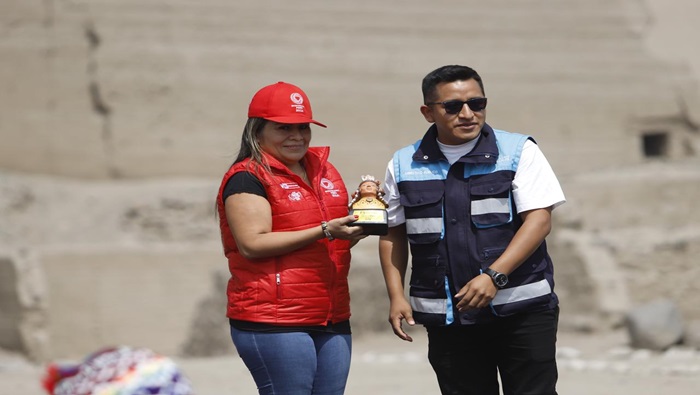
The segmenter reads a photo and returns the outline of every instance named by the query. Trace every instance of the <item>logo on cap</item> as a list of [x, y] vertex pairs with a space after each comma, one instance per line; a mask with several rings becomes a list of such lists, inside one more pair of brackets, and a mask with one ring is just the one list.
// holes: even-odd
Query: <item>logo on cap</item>
[[290, 98], [293, 103], [299, 104], [303, 104], [303, 97], [300, 93], [296, 92], [295, 92], [291, 94]]
[[295, 108], [296, 112], [300, 113], [304, 113], [305, 109], [305, 106], [303, 105], [304, 99], [303, 101], [303, 97], [299, 92], [295, 92], [290, 95], [290, 99], [294, 104], [290, 105]]

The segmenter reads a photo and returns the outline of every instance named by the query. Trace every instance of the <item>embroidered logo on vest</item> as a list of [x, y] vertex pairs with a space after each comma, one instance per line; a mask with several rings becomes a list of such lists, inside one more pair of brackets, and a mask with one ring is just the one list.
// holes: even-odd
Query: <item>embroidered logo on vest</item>
[[298, 189], [300, 188], [298, 184], [296, 183], [290, 182], [280, 183], [280, 187], [284, 189]]
[[299, 201], [302, 199], [302, 195], [300, 192], [294, 191], [296, 192], [291, 192], [288, 196], [290, 201]]
[[321, 178], [321, 185], [326, 191], [326, 192], [331, 194], [331, 196], [335, 197], [339, 197], [340, 195], [337, 188], [336, 190], [333, 182], [325, 178]]

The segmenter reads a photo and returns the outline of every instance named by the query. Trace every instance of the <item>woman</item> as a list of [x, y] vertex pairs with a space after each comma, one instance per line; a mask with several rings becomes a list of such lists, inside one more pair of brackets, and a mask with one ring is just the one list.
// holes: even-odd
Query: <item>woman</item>
[[305, 93], [299, 87], [283, 82], [279, 82], [260, 89], [252, 99], [238, 157], [223, 178], [217, 200], [224, 250], [231, 274], [227, 289], [228, 299], [227, 315], [230, 321], [232, 339], [241, 357], [251, 372], [260, 394], [343, 394], [350, 366], [351, 344], [349, 293], [347, 278], [350, 260], [350, 247], [363, 237], [361, 227], [346, 225], [357, 218], [348, 214], [348, 195], [340, 174], [328, 161], [329, 147], [309, 147], [311, 136], [310, 123], [326, 127], [313, 119], [310, 103]]

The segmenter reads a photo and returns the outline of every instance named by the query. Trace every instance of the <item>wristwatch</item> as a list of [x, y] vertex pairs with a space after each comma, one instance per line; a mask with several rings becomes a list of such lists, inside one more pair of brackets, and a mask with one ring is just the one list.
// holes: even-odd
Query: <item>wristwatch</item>
[[487, 268], [483, 270], [483, 272], [491, 277], [496, 287], [500, 289], [504, 288], [507, 285], [508, 281], [508, 277], [505, 273], [501, 273], [490, 268]]

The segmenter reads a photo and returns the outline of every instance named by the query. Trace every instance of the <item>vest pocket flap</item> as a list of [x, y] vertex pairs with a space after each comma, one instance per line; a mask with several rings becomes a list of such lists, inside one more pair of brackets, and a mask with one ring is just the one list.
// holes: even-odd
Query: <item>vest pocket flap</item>
[[485, 183], [483, 184], [471, 185], [470, 189], [471, 195], [475, 197], [478, 196], [508, 196], [511, 187], [510, 183]]
[[428, 244], [437, 242], [442, 238], [443, 228], [443, 221], [442, 216], [443, 212], [442, 203], [444, 194], [442, 189], [438, 188], [431, 189], [424, 186], [421, 188], [408, 188], [401, 192], [400, 201], [404, 209], [406, 224], [407, 235], [411, 244]]
[[444, 265], [439, 264], [438, 258], [434, 257], [432, 258], [428, 258], [419, 263], [414, 262], [414, 264], [411, 270], [410, 286], [414, 293], [417, 292], [420, 296], [421, 294], [420, 290], [438, 290], [438, 295], [443, 295], [444, 293], [446, 270]]
[[443, 195], [443, 190], [432, 190], [418, 190], [407, 192], [402, 192], [400, 196], [400, 202], [402, 206], [407, 207], [413, 207], [427, 205], [433, 205], [442, 201]]
[[511, 222], [513, 214], [510, 196], [511, 187], [510, 183], [498, 182], [475, 184], [470, 186], [471, 200], [471, 217], [472, 221], [477, 228], [486, 228], [498, 226]]

